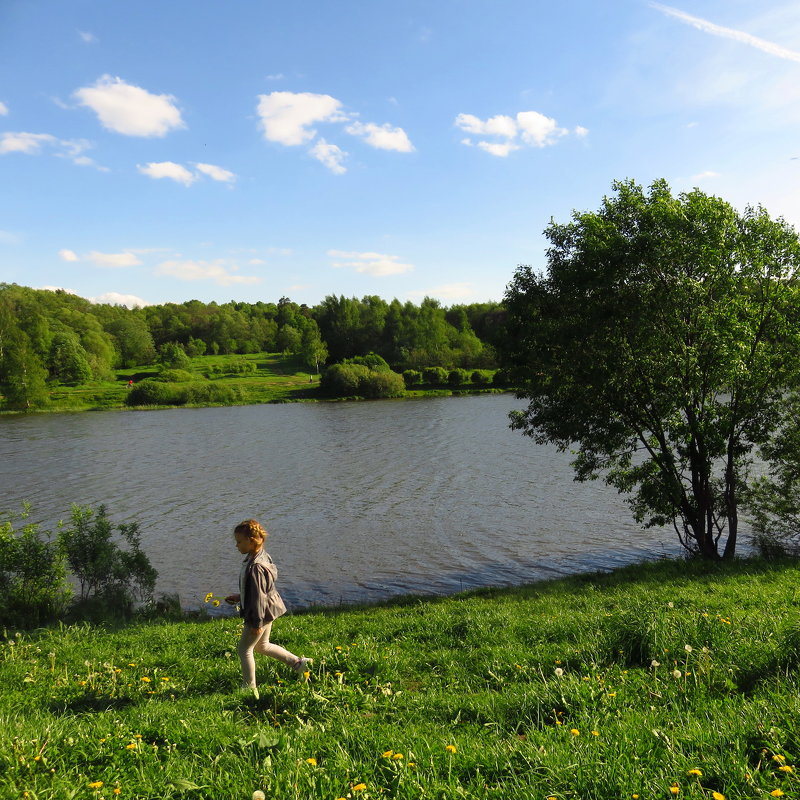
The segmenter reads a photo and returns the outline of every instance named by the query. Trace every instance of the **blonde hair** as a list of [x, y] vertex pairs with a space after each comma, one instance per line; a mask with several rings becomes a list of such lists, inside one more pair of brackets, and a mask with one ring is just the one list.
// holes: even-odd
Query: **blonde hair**
[[248, 519], [238, 524], [234, 529], [234, 533], [243, 535], [252, 540], [258, 542], [262, 542], [266, 539], [268, 535], [266, 530], [260, 523], [253, 519]]

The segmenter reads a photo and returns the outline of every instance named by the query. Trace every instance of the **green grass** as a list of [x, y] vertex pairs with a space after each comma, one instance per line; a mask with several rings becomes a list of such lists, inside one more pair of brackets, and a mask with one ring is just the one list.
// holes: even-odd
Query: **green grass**
[[309, 684], [295, 681], [284, 666], [263, 658], [258, 663], [261, 699], [238, 692], [237, 620], [150, 622], [115, 630], [84, 626], [9, 635], [0, 650], [0, 798], [249, 798], [259, 789], [269, 798], [497, 798], [501, 800], [623, 798], [759, 798], [800, 796], [800, 568], [794, 563], [743, 561], [724, 566], [663, 562], [506, 590], [486, 590], [443, 599], [408, 599], [373, 607], [315, 610], [282, 618], [274, 625], [273, 640], [316, 660]]
[[[222, 366], [243, 360], [254, 362], [257, 368], [255, 372], [247, 375], [215, 375], [210, 379], [215, 383], [241, 389], [243, 397], [242, 404], [252, 404], [303, 400], [316, 395], [318, 378], [305, 370], [304, 366], [294, 357], [275, 354], [260, 353], [245, 355], [201, 356], [192, 359], [191, 369], [198, 379], [203, 379], [203, 373], [213, 366]], [[130, 378], [135, 382], [158, 375], [157, 365], [116, 370], [114, 381], [97, 382], [76, 386], [58, 386], [51, 393], [47, 411], [73, 411], [124, 408]]]
[[[261, 354], [200, 356], [191, 359], [191, 371], [198, 380], [205, 380], [204, 374], [214, 367], [221, 367], [245, 360], [256, 364], [256, 371], [249, 374], [214, 374], [210, 378], [215, 384], [235, 388], [241, 397], [240, 405], [305, 401], [327, 399], [318, 394], [319, 376], [308, 371], [298, 358], [281, 354]], [[51, 390], [48, 405], [38, 411], [62, 412], [127, 408], [126, 401], [129, 380], [136, 382], [159, 375], [158, 365], [116, 370], [114, 380], [96, 381], [78, 386], [57, 386]], [[501, 393], [502, 389], [466, 386], [461, 388], [414, 389], [405, 393], [408, 398], [484, 393]]]

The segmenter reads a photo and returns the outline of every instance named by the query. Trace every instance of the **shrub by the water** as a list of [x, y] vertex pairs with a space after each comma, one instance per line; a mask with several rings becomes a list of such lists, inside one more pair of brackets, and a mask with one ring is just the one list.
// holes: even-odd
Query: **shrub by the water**
[[435, 366], [437, 367], [426, 367], [423, 371], [423, 383], [430, 385], [444, 385], [447, 381], [448, 375], [448, 371], [441, 367]]
[[[70, 597], [70, 590], [66, 580], [66, 556], [51, 532], [42, 530], [38, 524], [27, 521], [31, 508], [26, 504], [20, 514], [7, 513], [4, 519], [0, 519], [0, 626], [31, 627], [53, 621], [64, 613]], [[22, 527], [16, 527], [18, 522], [22, 522]]]
[[422, 382], [422, 373], [419, 371], [411, 369], [407, 369], [402, 374], [406, 387], [411, 387], [420, 385]]

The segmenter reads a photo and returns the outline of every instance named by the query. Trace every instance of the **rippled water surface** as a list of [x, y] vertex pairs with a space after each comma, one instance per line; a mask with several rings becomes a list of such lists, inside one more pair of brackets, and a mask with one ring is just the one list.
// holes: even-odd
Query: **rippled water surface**
[[23, 499], [33, 503], [33, 517], [49, 527], [68, 515], [70, 503], [106, 505], [114, 522], [138, 520], [146, 552], [159, 573], [157, 592], [178, 592], [185, 607], [198, 606], [207, 590], [222, 595], [235, 590], [240, 558], [233, 545], [232, 527], [251, 515], [264, 523], [270, 533], [268, 549], [280, 566], [280, 586], [289, 606], [377, 599], [405, 592], [444, 593], [477, 586], [512, 584], [575, 571], [604, 568], [677, 551], [672, 530], [639, 530], [619, 496], [600, 482], [573, 483], [568, 455], [537, 444], [508, 428], [508, 412], [522, 403], [505, 395], [400, 401], [277, 405], [116, 413], [58, 414], [0, 419], [0, 480], [4, 509], [18, 509]]

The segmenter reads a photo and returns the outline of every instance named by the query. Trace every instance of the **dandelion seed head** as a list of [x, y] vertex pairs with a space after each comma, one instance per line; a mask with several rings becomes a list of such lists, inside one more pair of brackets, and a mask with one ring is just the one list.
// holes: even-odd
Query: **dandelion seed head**
[[554, 670], [556, 677], [562, 677], [564, 673], [563, 669], [559, 667], [558, 667]]
[[265, 800], [265, 794], [263, 791], [259, 790], [255, 790], [252, 795], [252, 800]]
[[674, 670], [673, 670], [672, 674], [675, 679], [680, 679], [682, 676], [681, 670], [676, 669]]
[[690, 644], [686, 644], [684, 647], [684, 649], [687, 653], [691, 653], [693, 650], [693, 649]]

